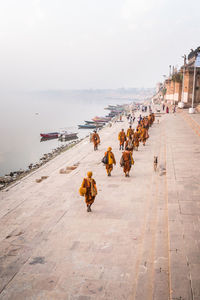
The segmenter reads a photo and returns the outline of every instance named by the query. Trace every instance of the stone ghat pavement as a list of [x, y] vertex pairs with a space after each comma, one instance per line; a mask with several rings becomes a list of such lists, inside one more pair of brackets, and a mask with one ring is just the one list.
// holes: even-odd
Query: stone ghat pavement
[[[199, 183], [200, 173], [200, 138], [182, 114], [160, 115], [149, 131], [150, 137], [145, 148], [141, 145], [138, 152], [134, 152], [135, 164], [132, 169], [129, 178], [125, 178], [119, 164], [121, 154], [118, 148], [117, 134], [123, 126], [127, 130], [128, 122], [116, 123], [110, 128], [105, 128], [100, 132], [101, 144], [98, 151], [94, 152], [93, 147], [87, 139], [53, 160], [14, 186], [0, 193], [0, 300], [45, 299], [82, 300], [103, 299], [176, 300], [200, 300], [200, 187]], [[79, 196], [78, 191], [83, 178], [88, 170], [92, 170], [97, 183], [98, 193], [91, 213], [87, 213], [84, 198]], [[100, 163], [107, 146], [112, 146], [117, 162], [111, 177], [107, 177], [104, 166]], [[156, 174], [153, 170], [153, 155], [158, 155], [158, 169]], [[67, 169], [62, 175], [59, 170], [73, 166], [73, 170]], [[43, 175], [47, 177], [37, 183]]]

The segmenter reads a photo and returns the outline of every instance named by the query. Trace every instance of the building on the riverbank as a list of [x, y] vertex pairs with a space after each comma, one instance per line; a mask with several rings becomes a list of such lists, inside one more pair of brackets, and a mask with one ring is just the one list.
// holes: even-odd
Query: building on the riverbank
[[200, 68], [196, 68], [196, 72], [195, 85], [194, 82], [194, 68], [195, 62], [197, 57], [200, 52], [200, 46], [195, 50], [191, 50], [188, 56], [188, 60], [186, 60], [186, 56], [184, 56], [184, 63], [180, 70], [173, 69], [172, 74], [165, 80], [164, 85], [164, 89], [165, 93], [164, 98], [165, 101], [171, 104], [176, 104], [180, 101], [184, 102], [186, 105], [191, 106], [192, 101], [193, 89], [193, 83], [194, 85], [194, 106], [198, 105], [200, 102]]
[[156, 84], [156, 91], [152, 98], [151, 99], [153, 103], [160, 103], [163, 99], [163, 90], [164, 86], [163, 88], [163, 83], [160, 82]]

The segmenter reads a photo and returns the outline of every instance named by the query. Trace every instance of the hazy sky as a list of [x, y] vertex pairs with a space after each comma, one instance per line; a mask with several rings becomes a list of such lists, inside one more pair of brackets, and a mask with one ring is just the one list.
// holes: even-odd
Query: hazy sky
[[181, 65], [181, 55], [189, 53], [190, 49], [200, 46], [200, 0], [194, 0], [71, 0], [0, 0], [0, 90], [71, 89], [137, 87], [154, 87], [157, 81], [161, 80], [163, 74], [168, 74], [168, 65]]

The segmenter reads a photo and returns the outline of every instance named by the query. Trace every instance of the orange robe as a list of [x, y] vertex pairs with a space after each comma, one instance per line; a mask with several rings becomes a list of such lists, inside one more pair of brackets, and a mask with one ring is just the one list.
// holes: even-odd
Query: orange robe
[[131, 137], [131, 139], [134, 133], [134, 129], [130, 128], [128, 128], [127, 133], [127, 137]]
[[138, 148], [139, 146], [139, 133], [136, 131], [134, 134], [134, 147]]
[[121, 131], [118, 136], [118, 140], [120, 141], [120, 147], [122, 144], [123, 146], [126, 139], [126, 135], [124, 131]]
[[144, 121], [144, 125], [148, 130], [149, 126], [149, 123], [147, 118], [145, 118]]
[[152, 122], [152, 116], [150, 114], [148, 117], [148, 125], [151, 126]]
[[82, 188], [86, 188], [85, 201], [87, 205], [91, 205], [94, 201], [95, 200], [95, 196], [92, 195], [91, 185], [93, 185], [95, 190], [96, 190], [97, 193], [96, 181], [92, 178], [84, 178], [81, 186]]
[[92, 136], [92, 140], [94, 144], [94, 148], [98, 148], [97, 147], [100, 142], [100, 138], [98, 134], [96, 133], [95, 132]]
[[141, 139], [143, 143], [144, 144], [145, 144], [147, 139], [149, 136], [148, 137], [148, 132], [146, 128], [142, 128], [141, 133]]
[[142, 137], [142, 129], [139, 125], [138, 130], [138, 136], [140, 142], [142, 140], [141, 135]]
[[111, 151], [107, 151], [106, 153], [105, 151], [105, 156], [109, 155], [108, 156], [108, 164], [106, 164], [106, 168], [107, 174], [111, 173], [111, 172], [113, 169], [113, 164], [116, 164], [115, 156], [114, 155]]
[[132, 155], [130, 151], [125, 150], [122, 155], [124, 162], [123, 170], [125, 174], [126, 173], [129, 172], [131, 168], [132, 163], [133, 165], [133, 160]]

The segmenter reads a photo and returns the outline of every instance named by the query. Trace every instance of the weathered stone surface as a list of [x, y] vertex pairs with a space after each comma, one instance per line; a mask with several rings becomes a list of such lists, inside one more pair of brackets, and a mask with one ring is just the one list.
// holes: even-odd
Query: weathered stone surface
[[[200, 293], [200, 265], [199, 261], [200, 235], [199, 210], [200, 188], [199, 184], [200, 172], [198, 167], [200, 158], [200, 139], [193, 131], [180, 115], [162, 115], [159, 124], [155, 123], [150, 130], [150, 138], [144, 148], [141, 144], [138, 152], [133, 153], [135, 164], [132, 169], [130, 178], [125, 178], [119, 164], [121, 153], [118, 149], [117, 135], [122, 127], [128, 128], [127, 120], [123, 123], [115, 123], [112, 127], [101, 130], [101, 144], [98, 151], [94, 151], [89, 139], [85, 139], [71, 149], [56, 157], [21, 180], [19, 184], [2, 191], [0, 197], [0, 299], [50, 299], [81, 300], [106, 299], [110, 300], [133, 299], [144, 300], [148, 299], [161, 300], [175, 299], [198, 300]], [[97, 183], [98, 193], [91, 213], [87, 213], [84, 201], [78, 193], [82, 180], [88, 170], [92, 170]], [[112, 146], [118, 162], [110, 178], [106, 176], [105, 167], [100, 163], [107, 146]], [[160, 169], [155, 173], [153, 169], [153, 156], [158, 154]], [[66, 170], [66, 166], [76, 166], [70, 169], [70, 173], [60, 174], [61, 169]], [[38, 185], [35, 179], [44, 178]], [[43, 160], [53, 155], [48, 153]], [[57, 148], [54, 152], [61, 151]]]

